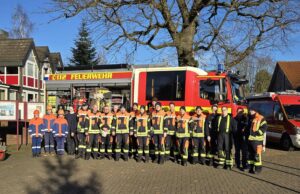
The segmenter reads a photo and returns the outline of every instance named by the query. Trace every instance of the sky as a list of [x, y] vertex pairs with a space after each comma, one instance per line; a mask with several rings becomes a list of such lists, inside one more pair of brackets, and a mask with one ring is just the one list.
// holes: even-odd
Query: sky
[[[18, 3], [21, 5], [27, 13], [31, 21], [35, 24], [35, 28], [32, 34], [36, 46], [49, 46], [50, 52], [60, 52], [65, 64], [66, 64], [71, 56], [71, 49], [74, 45], [74, 40], [76, 39], [78, 32], [78, 28], [81, 21], [81, 16], [67, 19], [61, 19], [48, 23], [55, 16], [41, 12], [44, 8], [48, 6], [49, 0], [0, 0], [0, 29], [8, 31], [11, 29], [11, 17]], [[136, 64], [147, 64], [162, 63], [167, 61], [172, 64], [172, 59], [174, 60], [173, 52], [167, 49], [156, 51], [144, 46], [139, 46], [133, 57], [130, 61]], [[300, 60], [300, 32], [298, 32], [290, 35], [290, 47], [284, 51], [277, 51], [271, 52], [275, 61], [281, 61], [285, 60], [290, 61]], [[94, 38], [95, 42], [95, 46], [98, 51], [105, 52], [106, 58], [108, 63], [125, 63], [126, 61], [124, 56], [131, 51], [130, 46], [124, 46], [120, 52], [103, 51], [103, 45], [98, 40]], [[202, 60], [209, 60], [209, 57], [202, 57]]]

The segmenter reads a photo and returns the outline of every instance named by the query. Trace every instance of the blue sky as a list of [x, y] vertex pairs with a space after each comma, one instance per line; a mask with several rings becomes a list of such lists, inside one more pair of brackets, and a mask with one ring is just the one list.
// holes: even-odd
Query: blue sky
[[[71, 55], [70, 49], [73, 45], [78, 32], [78, 27], [81, 21], [81, 17], [76, 17], [68, 19], [63, 19], [48, 23], [50, 22], [52, 15], [40, 13], [42, 8], [46, 6], [49, 0], [0, 0], [0, 28], [9, 31], [11, 27], [11, 16], [18, 3], [23, 7], [28, 14], [30, 19], [35, 25], [35, 29], [32, 35], [37, 46], [49, 46], [51, 52], [61, 52], [63, 59], [66, 63]], [[140, 46], [132, 58], [134, 58], [133, 62], [137, 64], [160, 63], [166, 60], [174, 59], [173, 53], [170, 54], [169, 50], [154, 51], [145, 47]], [[300, 32], [291, 34], [289, 48], [284, 51], [273, 51], [273, 57], [276, 60], [300, 60]], [[125, 46], [120, 52], [106, 52], [106, 56], [108, 63], [124, 63], [124, 55], [131, 50]], [[103, 45], [98, 41], [96, 39], [96, 49], [101, 50]]]

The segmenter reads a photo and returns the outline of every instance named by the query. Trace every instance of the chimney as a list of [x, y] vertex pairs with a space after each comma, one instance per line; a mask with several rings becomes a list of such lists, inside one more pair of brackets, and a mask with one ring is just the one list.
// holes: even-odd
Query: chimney
[[9, 35], [8, 32], [2, 29], [0, 29], [0, 39], [8, 39]]

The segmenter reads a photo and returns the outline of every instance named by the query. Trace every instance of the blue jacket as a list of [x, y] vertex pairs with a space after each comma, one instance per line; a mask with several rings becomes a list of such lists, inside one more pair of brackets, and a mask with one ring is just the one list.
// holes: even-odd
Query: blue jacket
[[30, 120], [28, 130], [29, 128], [29, 134], [32, 138], [33, 136], [37, 137], [42, 137], [43, 135], [43, 129], [45, 128], [43, 122], [44, 121], [40, 118], [34, 118]]
[[62, 118], [59, 118], [55, 119], [53, 126], [53, 131], [54, 137], [66, 137], [68, 133], [68, 124], [66, 119]]
[[52, 132], [53, 128], [54, 120], [55, 122], [56, 116], [53, 114], [46, 114], [45, 116], [44, 114], [43, 120], [45, 128], [44, 127], [43, 132]]

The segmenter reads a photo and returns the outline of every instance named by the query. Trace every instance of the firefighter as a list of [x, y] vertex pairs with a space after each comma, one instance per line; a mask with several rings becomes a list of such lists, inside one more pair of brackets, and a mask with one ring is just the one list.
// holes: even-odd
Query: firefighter
[[175, 135], [176, 125], [176, 118], [175, 105], [172, 101], [169, 105], [169, 109], [170, 109], [166, 114], [164, 118], [164, 131], [167, 131], [167, 135], [165, 143], [166, 144], [166, 148], [165, 152], [166, 156], [166, 160], [169, 160], [171, 155], [171, 150], [174, 158], [177, 154], [178, 156], [178, 152], [176, 149], [176, 139]]
[[[132, 134], [130, 134], [129, 151], [129, 155], [130, 157], [134, 155], [136, 153], [137, 147], [137, 141], [136, 137]], [[134, 128], [133, 128], [135, 125], [136, 115], [139, 113], [138, 108], [138, 104], [136, 103], [134, 103], [132, 107], [132, 111], [130, 113], [131, 130], [132, 131], [134, 131]]]
[[211, 106], [212, 113], [207, 116], [207, 122], [206, 120], [207, 125], [206, 125], [208, 129], [207, 132], [208, 133], [207, 136], [206, 140], [207, 142], [206, 146], [207, 150], [207, 155], [208, 165], [213, 165], [214, 161], [214, 157], [218, 156], [217, 155], [217, 136], [218, 124], [218, 120], [219, 114], [217, 113], [218, 107], [217, 103]]
[[88, 106], [87, 104], [83, 104], [82, 108], [79, 110], [77, 115], [78, 119], [77, 130], [78, 148], [78, 153], [75, 158], [77, 159], [79, 158], [83, 158], [85, 157], [86, 143], [86, 137], [88, 129], [88, 118], [87, 120], [88, 113], [89, 111], [87, 110]]
[[149, 162], [149, 148], [150, 128], [151, 124], [149, 116], [146, 112], [145, 110], [145, 106], [141, 106], [140, 109], [140, 113], [137, 114], [135, 120], [134, 131], [134, 135], [137, 139], [138, 151], [137, 158], [137, 162], [140, 162], [142, 158], [143, 154], [145, 154], [145, 161], [146, 163]]
[[115, 141], [116, 143], [115, 156], [116, 154], [115, 160], [118, 161], [120, 157], [121, 153], [121, 149], [123, 148], [123, 155], [124, 161], [128, 161], [129, 145], [129, 133], [131, 132], [130, 127], [130, 115], [126, 110], [124, 106], [122, 106], [121, 105], [120, 110], [116, 115], [114, 120], [113, 121], [113, 125], [114, 127], [112, 133], [116, 137]]
[[157, 102], [155, 106], [155, 111], [152, 112], [151, 117], [151, 122], [152, 126], [151, 131], [154, 144], [155, 153], [153, 162], [158, 162], [161, 164], [163, 164], [165, 159], [165, 138], [167, 134], [167, 131], [164, 131], [164, 125], [163, 127], [164, 122], [164, 118], [166, 113], [161, 109], [161, 103], [159, 102]]
[[45, 150], [45, 156], [47, 156], [47, 153], [52, 154], [50, 155], [54, 154], [55, 150], [54, 149], [54, 139], [52, 131], [53, 131], [53, 124], [56, 117], [52, 112], [52, 107], [53, 106], [49, 105], [47, 107], [47, 114], [45, 114], [43, 118], [43, 122], [45, 127], [45, 129], [43, 129], [44, 136]]
[[68, 124], [65, 118], [64, 117], [64, 112], [62, 109], [58, 111], [58, 117], [59, 118], [55, 119], [53, 126], [53, 131], [54, 137], [57, 145], [56, 149], [58, 157], [59, 156], [64, 154], [64, 143], [66, 138], [68, 134]]
[[69, 155], [74, 155], [77, 151], [76, 143], [75, 139], [75, 135], [77, 130], [77, 116], [74, 111], [73, 107], [69, 107], [69, 111], [67, 115], [65, 116], [68, 123], [68, 128], [67, 145], [67, 151]]
[[105, 156], [105, 149], [107, 154], [108, 159], [110, 159], [112, 156], [112, 144], [113, 140], [111, 134], [112, 129], [114, 129], [114, 127], [112, 125], [114, 115], [111, 113], [109, 108], [106, 104], [103, 109], [103, 113], [101, 115], [100, 136], [101, 134], [100, 153], [100, 159], [103, 159]]
[[100, 126], [101, 122], [100, 118], [101, 114], [98, 110], [98, 105], [96, 104], [94, 104], [92, 109], [88, 114], [88, 138], [88, 142], [86, 150], [86, 155], [85, 159], [88, 160], [90, 159], [91, 153], [94, 159], [98, 159], [99, 147], [99, 142], [98, 142], [100, 131]]
[[205, 164], [206, 157], [205, 138], [206, 136], [207, 138], [206, 116], [202, 111], [203, 111], [202, 107], [198, 106], [197, 105], [195, 115], [192, 116], [192, 123], [191, 127], [192, 131], [192, 142], [193, 146], [192, 163], [195, 164], [199, 162], [201, 165]]
[[155, 97], [153, 97], [151, 103], [148, 104], [148, 112], [151, 116], [151, 113], [155, 111], [156, 109], [156, 104], [158, 101], [159, 100]]
[[176, 159], [178, 162], [180, 158], [181, 159], [181, 163], [183, 166], [187, 166], [188, 154], [189, 144], [190, 132], [191, 134], [190, 128], [189, 126], [191, 121], [191, 117], [186, 113], [186, 110], [184, 106], [180, 107], [180, 113], [177, 117], [176, 119], [177, 125], [176, 134], [178, 150], [178, 155], [176, 158]]
[[254, 174], [256, 173], [260, 173], [262, 170], [262, 151], [263, 147], [264, 135], [267, 129], [267, 123], [264, 117], [257, 112], [254, 108], [250, 108], [250, 113], [251, 121], [249, 125], [250, 134], [248, 139], [249, 143], [248, 142], [249, 147], [248, 149], [249, 153], [249, 157], [248, 162], [250, 169], [249, 167], [249, 172]]
[[218, 166], [224, 166], [225, 169], [231, 170], [233, 165], [233, 161], [231, 156], [232, 138], [232, 132], [235, 131], [235, 124], [234, 120], [228, 113], [228, 108], [224, 106], [222, 108], [222, 115], [218, 117]]
[[[248, 144], [249, 130], [247, 130], [248, 128], [248, 118], [246, 114], [244, 113], [244, 109], [240, 107], [240, 108], [237, 109], [237, 114], [235, 118], [234, 118], [236, 122], [237, 125], [236, 130], [233, 134], [234, 143], [235, 149], [235, 159], [236, 167], [242, 170], [247, 169], [247, 160], [248, 150], [247, 152]], [[241, 164], [241, 160], [240, 155], [242, 151], [242, 167]]]
[[119, 111], [119, 105], [114, 105], [113, 107], [112, 114], [115, 116]]
[[33, 115], [34, 113], [34, 118], [30, 120], [29, 125], [29, 134], [32, 138], [32, 156], [35, 157], [40, 157], [41, 151], [41, 146], [42, 138], [43, 136], [42, 131], [44, 128], [43, 120], [39, 117], [40, 112], [38, 111], [40, 110], [34, 110]]

